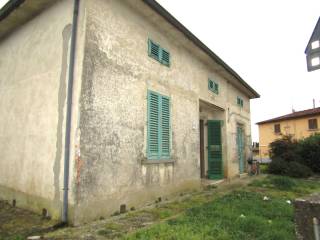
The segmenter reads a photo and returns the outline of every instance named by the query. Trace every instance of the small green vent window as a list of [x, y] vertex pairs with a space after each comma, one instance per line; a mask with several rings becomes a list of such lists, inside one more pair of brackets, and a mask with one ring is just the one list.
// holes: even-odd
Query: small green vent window
[[210, 79], [208, 79], [208, 89], [213, 92], [217, 94], [219, 94], [219, 84]]
[[243, 99], [239, 97], [237, 97], [237, 105], [241, 107], [243, 107], [244, 103], [243, 104]]
[[170, 54], [168, 51], [164, 49], [158, 44], [149, 39], [148, 42], [148, 55], [156, 60], [162, 64], [168, 66], [170, 66]]

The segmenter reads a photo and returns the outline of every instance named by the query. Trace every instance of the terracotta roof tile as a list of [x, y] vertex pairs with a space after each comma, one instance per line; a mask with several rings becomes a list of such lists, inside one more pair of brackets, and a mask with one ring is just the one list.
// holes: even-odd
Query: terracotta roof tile
[[263, 121], [257, 123], [258, 125], [260, 124], [272, 122], [276, 122], [284, 120], [299, 118], [307, 116], [320, 114], [320, 107], [316, 108], [314, 108], [301, 111], [294, 112], [289, 114], [278, 117]]

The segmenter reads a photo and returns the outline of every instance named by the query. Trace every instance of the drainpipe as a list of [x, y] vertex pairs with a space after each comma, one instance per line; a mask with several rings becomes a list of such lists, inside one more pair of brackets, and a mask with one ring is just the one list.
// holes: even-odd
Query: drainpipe
[[315, 240], [320, 240], [320, 233], [319, 222], [317, 218], [315, 217], [313, 218], [313, 222], [314, 232]]
[[77, 22], [78, 18], [79, 4], [80, 0], [74, 0], [74, 7], [72, 27], [71, 40], [70, 52], [69, 73], [68, 77], [67, 96], [67, 100], [66, 123], [65, 145], [64, 162], [64, 178], [63, 197], [62, 223], [67, 223], [68, 219], [68, 201], [69, 179], [69, 172], [70, 152], [71, 130], [72, 110], [73, 88], [74, 76], [75, 54], [76, 43], [77, 29]]

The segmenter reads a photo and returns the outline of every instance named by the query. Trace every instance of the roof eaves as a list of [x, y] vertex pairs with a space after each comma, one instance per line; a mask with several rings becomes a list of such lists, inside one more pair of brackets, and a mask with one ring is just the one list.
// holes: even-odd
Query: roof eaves
[[315, 30], [319, 28], [320, 28], [320, 17], [319, 17], [317, 22], [314, 28], [310, 38], [307, 45], [305, 50], [305, 54], [307, 54], [308, 49], [314, 36], [316, 31]]
[[262, 121], [255, 123], [258, 125], [267, 123], [278, 122], [285, 120], [294, 119], [303, 118], [309, 116], [319, 115], [320, 113], [320, 112], [310, 112], [303, 114], [299, 115], [291, 114], [285, 115], [278, 117], [267, 120]]
[[[252, 94], [252, 98], [258, 98], [261, 96], [248, 84], [229, 66], [219, 57], [210, 49], [203, 43], [192, 33], [182, 24], [175, 18], [164, 8], [154, 0], [141, 0], [145, 3], [158, 13], [163, 17], [176, 28], [180, 31], [190, 40], [197, 46], [210, 56], [214, 60], [223, 67], [243, 85]], [[6, 18], [11, 12], [22, 4], [26, 0], [9, 0], [0, 11], [0, 21]]]
[[25, 0], [11, 0], [7, 2], [0, 10], [0, 21], [1, 21], [7, 17], [11, 12], [22, 4]]
[[154, 0], [141, 0], [149, 6], [164, 18], [176, 28], [180, 31], [190, 40], [197, 46], [207, 54], [214, 60], [223, 67], [234, 77], [246, 88], [251, 92], [252, 96], [252, 98], [258, 98], [261, 96], [248, 84], [229, 66], [219, 57], [210, 49], [203, 43], [191, 32], [182, 24], [175, 18], [164, 8], [158, 3]]

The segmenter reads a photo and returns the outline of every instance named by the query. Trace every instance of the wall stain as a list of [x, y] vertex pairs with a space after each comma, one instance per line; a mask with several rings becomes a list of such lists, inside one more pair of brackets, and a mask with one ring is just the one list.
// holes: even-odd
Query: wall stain
[[62, 44], [62, 58], [61, 62], [60, 83], [58, 95], [58, 118], [57, 131], [56, 152], [55, 159], [53, 168], [54, 178], [54, 202], [59, 204], [60, 200], [60, 176], [61, 162], [63, 142], [63, 128], [64, 112], [64, 108], [66, 100], [66, 79], [68, 63], [67, 64], [69, 43], [71, 35], [71, 31], [72, 25], [68, 23], [64, 28], [62, 32], [63, 43]]

